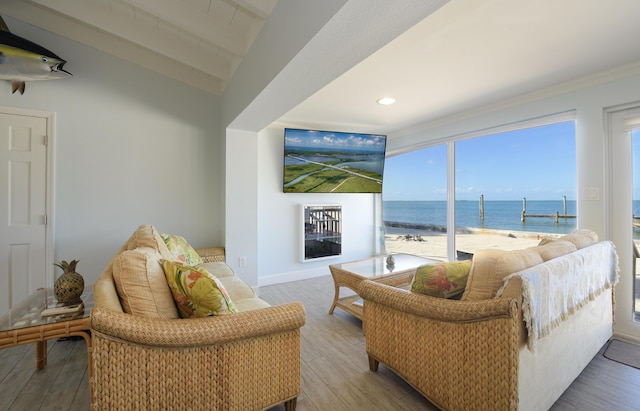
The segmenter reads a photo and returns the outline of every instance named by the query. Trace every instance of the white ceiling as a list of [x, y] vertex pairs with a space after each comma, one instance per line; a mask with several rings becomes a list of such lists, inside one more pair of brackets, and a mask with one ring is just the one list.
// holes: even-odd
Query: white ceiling
[[111, 54], [123, 59], [217, 95], [221, 94], [242, 59], [251, 46], [276, 4], [276, 0], [38, 0], [1, 0], [0, 14], [12, 17]]
[[[345, 131], [388, 133], [443, 117], [588, 76], [622, 66], [640, 62], [640, 23], [640, 0], [452, 0], [424, 20], [283, 116], [278, 123], [283, 125]], [[379, 106], [375, 100], [385, 96], [393, 96], [397, 101], [393, 106]]]
[[[640, 36], [640, 0], [452, 0], [437, 11], [322, 89], [279, 119], [278, 123], [289, 126], [365, 132], [388, 133], [417, 124], [624, 66], [640, 65], [640, 47], [636, 44]], [[276, 0], [1, 0], [0, 13], [20, 20], [101, 50], [214, 94], [220, 95], [276, 5]], [[392, 96], [398, 100], [393, 106], [379, 106], [375, 101], [382, 96]]]

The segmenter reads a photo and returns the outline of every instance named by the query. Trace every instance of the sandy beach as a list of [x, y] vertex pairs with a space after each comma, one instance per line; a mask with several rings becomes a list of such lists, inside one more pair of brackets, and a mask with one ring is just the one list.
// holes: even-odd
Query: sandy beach
[[[480, 249], [494, 249], [513, 250], [536, 246], [543, 237], [559, 238], [561, 235], [531, 232], [478, 229], [460, 229], [456, 236], [456, 250], [472, 253]], [[447, 238], [445, 232], [390, 227], [386, 227], [385, 240], [386, 253], [408, 253], [441, 260], [447, 260]]]

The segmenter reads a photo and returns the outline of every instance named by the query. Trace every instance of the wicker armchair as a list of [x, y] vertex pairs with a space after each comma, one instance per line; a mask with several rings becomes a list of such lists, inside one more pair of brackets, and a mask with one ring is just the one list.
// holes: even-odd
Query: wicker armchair
[[285, 410], [294, 410], [300, 386], [300, 328], [305, 322], [304, 308], [299, 302], [225, 316], [183, 320], [163, 320], [138, 317], [104, 308], [94, 308], [91, 317], [93, 373], [92, 407], [97, 410], [130, 409], [163, 410], [168, 409], [211, 410], [262, 410], [285, 401]]

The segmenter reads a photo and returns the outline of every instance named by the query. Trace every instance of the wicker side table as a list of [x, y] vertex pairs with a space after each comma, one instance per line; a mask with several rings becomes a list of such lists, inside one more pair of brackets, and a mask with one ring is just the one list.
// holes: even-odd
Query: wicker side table
[[36, 343], [36, 368], [40, 370], [46, 368], [47, 358], [47, 341], [64, 337], [77, 336], [84, 338], [87, 345], [89, 374], [91, 376], [91, 337], [89, 332], [90, 326], [90, 311], [93, 306], [93, 286], [86, 286], [82, 298], [84, 305], [84, 310], [69, 316], [60, 316], [42, 317], [41, 314], [47, 304], [52, 304], [54, 293], [52, 289], [40, 289], [15, 306], [6, 314], [0, 317], [0, 349], [31, 343]]

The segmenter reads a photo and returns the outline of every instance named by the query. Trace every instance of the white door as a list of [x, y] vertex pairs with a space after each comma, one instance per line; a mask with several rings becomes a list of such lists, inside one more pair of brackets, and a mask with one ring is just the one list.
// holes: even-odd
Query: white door
[[47, 286], [46, 252], [47, 146], [47, 118], [34, 116], [0, 113], [0, 316], [38, 288]]

